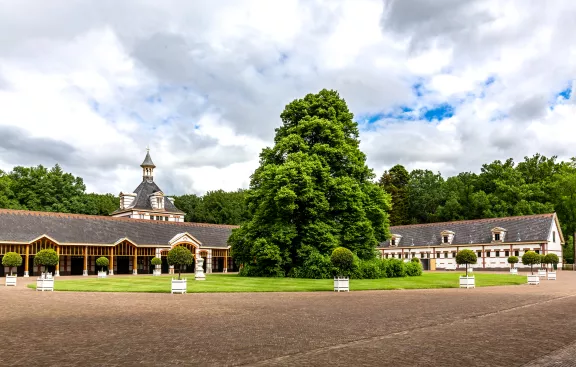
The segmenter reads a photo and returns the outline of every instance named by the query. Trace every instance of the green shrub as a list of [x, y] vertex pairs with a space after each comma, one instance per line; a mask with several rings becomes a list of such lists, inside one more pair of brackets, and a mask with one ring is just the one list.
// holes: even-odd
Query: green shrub
[[21, 266], [23, 260], [21, 255], [15, 252], [8, 252], [3, 256], [2, 261], [2, 265], [6, 267], [9, 267], [10, 271], [10, 276], [12, 276], [12, 268], [15, 267]]
[[456, 263], [460, 265], [466, 265], [466, 276], [468, 276], [468, 265], [471, 264], [476, 264], [477, 262], [477, 256], [475, 252], [471, 250], [467, 249], [466, 249], [459, 251], [456, 256]]
[[419, 262], [415, 262], [411, 261], [410, 263], [406, 263], [405, 266], [406, 270], [406, 274], [409, 276], [421, 276], [422, 274], [422, 266]]
[[48, 267], [55, 266], [58, 264], [59, 260], [58, 254], [55, 250], [51, 249], [45, 249], [38, 251], [34, 258], [34, 264], [38, 266], [39, 265], [45, 267], [45, 271], [48, 272]]
[[151, 265], [155, 266], [160, 265], [162, 265], [162, 261], [161, 258], [155, 257], [151, 259]]
[[416, 263], [420, 264], [420, 262], [421, 262], [419, 258], [413, 257], [411, 260], [412, 263]]
[[385, 258], [381, 260], [379, 265], [381, 273], [381, 277], [384, 278], [388, 277], [387, 270], [389, 266], [389, 262], [388, 259]]
[[338, 247], [332, 252], [331, 259], [332, 264], [334, 267], [337, 275], [344, 276], [350, 276], [354, 271], [355, 266], [354, 261], [354, 256], [352, 252], [348, 249], [343, 247]]
[[333, 266], [330, 257], [326, 255], [321, 255], [318, 251], [313, 251], [309, 253], [302, 266], [292, 268], [289, 276], [301, 278], [322, 279], [328, 279], [332, 277], [333, 270]]
[[359, 262], [358, 271], [358, 279], [378, 279], [382, 277], [382, 273], [380, 265], [382, 260], [374, 259], [372, 260], [365, 260]]
[[109, 265], [109, 259], [106, 257], [100, 257], [96, 259], [96, 265], [100, 267], [102, 272], [103, 270], [104, 272], [104, 267], [108, 267]]
[[401, 277], [405, 277], [406, 275], [406, 268], [404, 262], [400, 259], [396, 259], [392, 258], [394, 259], [389, 259], [388, 263], [387, 272], [387, 277], [390, 278]]
[[167, 261], [169, 265], [173, 265], [178, 267], [178, 279], [181, 279], [181, 270], [183, 265], [190, 265], [194, 262], [194, 257], [189, 249], [181, 246], [176, 246], [171, 250], [169, 251], [167, 257]]
[[533, 251], [526, 251], [522, 257], [522, 264], [525, 265], [530, 265], [531, 270], [531, 274], [533, 274], [533, 265], [536, 265], [541, 263], [541, 256]]

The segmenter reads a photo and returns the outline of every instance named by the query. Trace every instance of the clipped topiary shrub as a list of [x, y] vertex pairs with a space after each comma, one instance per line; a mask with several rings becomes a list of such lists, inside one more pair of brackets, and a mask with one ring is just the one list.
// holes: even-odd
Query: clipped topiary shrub
[[477, 256], [475, 252], [471, 250], [467, 249], [466, 249], [459, 251], [456, 256], [456, 263], [460, 265], [466, 265], [466, 278], [468, 275], [468, 268], [469, 264], [476, 264], [477, 262]]
[[338, 247], [332, 252], [331, 259], [332, 264], [337, 275], [342, 276], [351, 276], [355, 268], [354, 263], [354, 256], [352, 252], [348, 249], [343, 247]]
[[171, 250], [169, 251], [167, 257], [167, 261], [169, 265], [173, 265], [178, 267], [178, 279], [181, 279], [181, 272], [182, 266], [192, 264], [194, 260], [194, 257], [189, 249], [181, 246], [176, 246]]
[[104, 272], [104, 268], [109, 266], [109, 259], [106, 257], [100, 257], [96, 259], [96, 265], [100, 267], [102, 272]]
[[545, 255], [542, 262], [545, 264], [547, 264], [552, 265], [552, 269], [554, 270], [554, 266], [558, 264], [559, 262], [559, 258], [556, 254], [552, 253], [548, 253], [550, 254]]
[[155, 266], [162, 265], [162, 261], [161, 258], [155, 257], [151, 259], [151, 265]]
[[533, 276], [533, 265], [536, 265], [541, 263], [541, 256], [533, 251], [526, 251], [522, 257], [522, 264], [525, 265], [529, 265], [531, 269], [531, 273]]
[[405, 265], [406, 273], [408, 276], [421, 276], [423, 271], [422, 269], [422, 265], [418, 262], [411, 261], [410, 263], [406, 263]]
[[23, 260], [21, 255], [15, 252], [8, 252], [3, 256], [2, 261], [2, 265], [6, 267], [9, 267], [10, 275], [11, 276], [13, 275], [12, 270], [15, 267], [21, 266]]
[[34, 264], [38, 266], [39, 265], [45, 267], [45, 272], [48, 273], [48, 267], [52, 267], [57, 265], [59, 261], [58, 255], [56, 251], [52, 249], [45, 249], [38, 251], [34, 258]]
[[411, 260], [412, 263], [416, 263], [420, 264], [421, 262], [419, 258], [413, 257]]
[[507, 260], [508, 263], [511, 264], [511, 267], [514, 268], [514, 264], [518, 263], [519, 261], [518, 257], [514, 256], [509, 256]]

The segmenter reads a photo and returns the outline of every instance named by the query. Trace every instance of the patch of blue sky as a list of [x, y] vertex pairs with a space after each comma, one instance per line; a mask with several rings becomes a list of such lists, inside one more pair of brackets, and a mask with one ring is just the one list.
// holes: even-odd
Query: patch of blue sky
[[562, 97], [567, 100], [571, 98], [570, 97], [572, 93], [572, 89], [570, 86], [559, 93], [558, 94], [559, 97]]
[[374, 114], [364, 115], [360, 117], [361, 121], [368, 124], [372, 124], [379, 121], [384, 119], [391, 120], [406, 121], [415, 120], [417, 117], [414, 112], [412, 108], [405, 106], [401, 106], [390, 111]]
[[444, 104], [437, 105], [432, 108], [424, 108], [420, 109], [420, 114], [421, 118], [430, 121], [441, 121], [445, 119], [450, 118], [454, 115], [454, 107], [447, 103], [442, 103]]

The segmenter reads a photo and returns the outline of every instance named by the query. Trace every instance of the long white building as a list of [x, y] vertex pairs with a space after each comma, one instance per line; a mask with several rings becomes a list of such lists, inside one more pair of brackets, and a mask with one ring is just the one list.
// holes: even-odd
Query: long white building
[[[531, 250], [541, 254], [556, 253], [562, 262], [562, 247], [564, 240], [556, 213], [535, 215], [459, 221], [438, 223], [396, 226], [390, 227], [391, 239], [380, 244], [378, 248], [384, 258], [401, 258], [407, 260], [415, 257], [421, 259], [424, 270], [451, 269], [457, 267], [455, 260], [457, 252], [463, 249], [469, 249], [477, 253], [478, 261], [472, 268], [493, 270], [510, 268], [506, 258], [512, 255], [521, 257], [525, 252]], [[519, 268], [524, 268], [521, 262], [515, 265]]]

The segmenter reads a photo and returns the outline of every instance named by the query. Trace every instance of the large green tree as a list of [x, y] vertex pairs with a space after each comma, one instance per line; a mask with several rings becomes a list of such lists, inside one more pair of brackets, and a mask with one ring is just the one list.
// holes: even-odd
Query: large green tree
[[363, 259], [375, 257], [374, 247], [388, 235], [388, 211], [390, 207], [390, 196], [378, 185], [373, 182], [374, 174], [365, 164], [366, 158], [359, 148], [359, 130], [345, 102], [335, 91], [323, 90], [316, 94], [310, 94], [287, 105], [281, 116], [282, 124], [276, 131], [274, 146], [263, 150], [260, 156], [260, 165], [252, 175], [247, 200], [250, 220], [234, 231], [230, 239], [235, 260], [251, 269], [250, 274], [265, 276], [281, 276], [303, 263], [313, 252], [327, 257], [338, 246], [346, 247]]
[[380, 184], [385, 191], [391, 195], [392, 199], [392, 207], [389, 214], [390, 218], [390, 224], [394, 226], [408, 224], [409, 220], [408, 210], [409, 206], [408, 199], [408, 187], [410, 175], [403, 165], [394, 165], [389, 171], [385, 171], [380, 180]]

